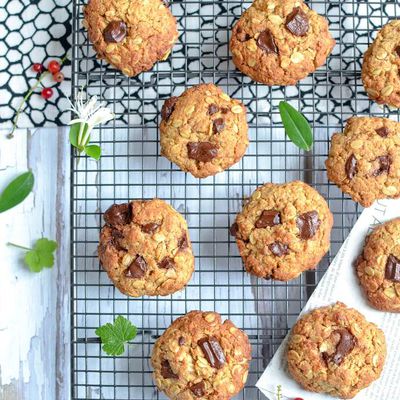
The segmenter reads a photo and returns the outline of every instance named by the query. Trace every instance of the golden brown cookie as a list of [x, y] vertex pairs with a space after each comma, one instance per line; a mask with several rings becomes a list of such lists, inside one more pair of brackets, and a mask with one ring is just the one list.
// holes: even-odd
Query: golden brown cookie
[[338, 132], [332, 136], [330, 151], [326, 165], [329, 180], [335, 183], [343, 192], [347, 193], [364, 207], [369, 207], [378, 199], [400, 197], [400, 123], [384, 118], [354, 117], [348, 120], [343, 134]]
[[370, 98], [380, 104], [386, 104], [393, 107], [400, 108], [400, 48], [400, 20], [394, 20], [387, 24], [379, 31], [375, 40], [370, 46], [365, 54], [362, 69], [362, 79], [366, 90]]
[[306, 389], [313, 392], [327, 393], [332, 396], [347, 399], [353, 398], [358, 392], [371, 384], [374, 380], [378, 379], [382, 371], [386, 356], [386, 345], [384, 333], [374, 324], [367, 321], [358, 311], [339, 302], [331, 306], [319, 308], [301, 317], [294, 326], [289, 339], [287, 356], [289, 371], [294, 379]]
[[134, 297], [145, 295], [168, 295], [180, 290], [188, 283], [194, 270], [194, 258], [186, 221], [180, 214], [164, 201], [157, 199], [146, 201], [139, 200], [111, 206], [104, 214], [105, 224], [101, 231], [98, 251], [101, 264], [114, 284], [121, 292]]
[[294, 279], [303, 271], [315, 268], [330, 247], [330, 235], [333, 222], [333, 217], [325, 200], [315, 189], [300, 181], [295, 181], [290, 183], [280, 184], [268, 183], [258, 188], [251, 196], [244, 206], [242, 211], [237, 215], [235, 223], [231, 226], [231, 234], [236, 237], [236, 241], [247, 272], [266, 279], [275, 279], [283, 281]]
[[172, 97], [164, 102], [162, 109], [162, 118], [160, 130], [161, 153], [171, 161], [176, 164], [184, 171], [190, 172], [195, 177], [202, 178], [213, 175], [226, 169], [239, 161], [246, 151], [248, 144], [248, 128], [246, 118], [246, 108], [240, 101], [232, 99], [219, 88], [213, 84], [200, 84], [187, 90], [178, 97]]
[[233, 28], [230, 46], [233, 57], [233, 61], [237, 68], [254, 80], [269, 85], [293, 85], [314, 71], [323, 64], [335, 45], [335, 41], [330, 34], [327, 20], [309, 8], [301, 0], [255, 0], [250, 8], [246, 10]]
[[128, 76], [134, 76], [144, 71], [150, 70], [156, 62], [167, 58], [178, 37], [177, 25], [175, 19], [166, 5], [162, 0], [89, 0], [88, 4], [84, 9], [84, 24], [88, 31], [89, 38], [99, 58], [104, 59]]
[[172, 324], [155, 343], [152, 354], [151, 361], [154, 371], [153, 377], [158, 389], [164, 392], [171, 400], [192, 400], [196, 399], [211, 400], [229, 400], [242, 390], [247, 379], [250, 359], [251, 359], [251, 347], [247, 335], [236, 327], [230, 320], [221, 321], [221, 316], [214, 312], [192, 311], [187, 314], [175, 320]]
[[363, 251], [356, 262], [356, 269], [361, 284], [368, 299], [373, 306], [379, 310], [394, 312], [400, 312], [400, 218], [398, 218], [378, 226], [373, 231], [366, 239]]

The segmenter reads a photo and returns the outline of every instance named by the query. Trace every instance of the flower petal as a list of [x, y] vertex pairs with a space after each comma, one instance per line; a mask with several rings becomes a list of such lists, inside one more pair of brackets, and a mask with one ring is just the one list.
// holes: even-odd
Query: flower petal
[[89, 118], [88, 122], [89, 126], [96, 126], [107, 122], [111, 120], [115, 117], [114, 113], [106, 107], [103, 107], [99, 109]]

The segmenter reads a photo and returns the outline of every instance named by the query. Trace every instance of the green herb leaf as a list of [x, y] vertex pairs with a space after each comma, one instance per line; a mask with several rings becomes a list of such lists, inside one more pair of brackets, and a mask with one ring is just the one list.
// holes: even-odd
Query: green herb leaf
[[305, 117], [288, 103], [282, 100], [279, 105], [279, 109], [283, 124], [287, 135], [294, 144], [300, 148], [304, 150], [309, 151], [313, 143], [313, 139], [311, 127]]
[[36, 241], [34, 248], [27, 252], [25, 256], [25, 262], [29, 268], [33, 272], [39, 272], [43, 270], [43, 268], [51, 268], [54, 264], [54, 257], [53, 253], [57, 248], [57, 242], [43, 238]]
[[122, 316], [118, 316], [113, 324], [108, 323], [96, 329], [95, 334], [99, 336], [103, 345], [102, 348], [107, 354], [112, 356], [124, 354], [122, 353], [126, 350], [124, 346], [126, 342], [135, 338], [137, 334], [137, 328], [128, 320]]
[[34, 177], [32, 171], [27, 171], [29, 172], [24, 173], [13, 180], [4, 190], [0, 196], [0, 213], [12, 208], [22, 202], [29, 194], [32, 190], [34, 183]]
[[101, 156], [101, 149], [99, 146], [95, 145], [86, 145], [84, 149], [85, 153], [90, 157], [96, 160], [99, 160]]
[[[78, 122], [70, 126], [69, 139], [71, 144], [80, 151], [84, 151], [84, 147], [79, 145], [78, 142], [79, 133], [81, 128], [81, 123]], [[84, 129], [83, 127], [82, 137], [85, 135], [89, 127], [88, 123], [84, 123]]]

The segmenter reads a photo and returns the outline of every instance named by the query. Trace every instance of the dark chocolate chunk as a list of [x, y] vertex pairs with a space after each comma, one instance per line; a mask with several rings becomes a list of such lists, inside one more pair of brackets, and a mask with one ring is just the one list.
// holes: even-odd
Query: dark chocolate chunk
[[157, 223], [149, 223], [141, 226], [141, 230], [146, 233], [151, 234], [155, 232], [158, 228], [161, 225]]
[[182, 250], [187, 248], [188, 247], [188, 243], [187, 234], [185, 233], [184, 232], [182, 236], [178, 241], [178, 248], [182, 249]]
[[248, 33], [244, 32], [241, 28], [238, 28], [236, 35], [238, 41], [243, 42], [247, 41], [251, 39], [251, 37]]
[[380, 128], [379, 128], [375, 130], [378, 135], [384, 138], [386, 138], [389, 134], [389, 129], [386, 127], [382, 127]]
[[190, 142], [187, 144], [188, 156], [189, 158], [201, 162], [209, 162], [213, 160], [218, 155], [218, 151], [217, 146], [209, 142]]
[[389, 173], [392, 161], [390, 156], [386, 155], [387, 156], [381, 156], [374, 160], [378, 165], [377, 167], [372, 173], [373, 176], [376, 177], [386, 173], [386, 174]]
[[221, 109], [221, 113], [224, 114], [226, 114], [230, 111], [229, 108], [225, 107], [222, 107]]
[[147, 264], [145, 260], [142, 256], [138, 255], [135, 260], [131, 263], [127, 271], [126, 272], [126, 277], [138, 279], [142, 278], [144, 276], [147, 269]]
[[112, 226], [128, 224], [131, 220], [131, 209], [129, 203], [125, 203], [123, 204], [115, 204], [110, 207], [106, 211], [103, 216], [106, 223]]
[[179, 336], [178, 342], [179, 346], [183, 346], [185, 343], [186, 342], [184, 337], [182, 335], [180, 338]]
[[343, 328], [334, 331], [333, 334], [337, 334], [340, 335], [340, 339], [336, 347], [335, 353], [330, 357], [330, 360], [337, 365], [341, 364], [346, 356], [353, 350], [356, 344], [356, 338], [347, 329]]
[[216, 134], [220, 133], [224, 128], [225, 127], [225, 123], [223, 118], [218, 118], [213, 121], [213, 133]]
[[168, 360], [163, 360], [161, 363], [161, 374], [163, 378], [168, 379], [178, 379], [178, 375], [177, 375], [173, 372], [169, 362]]
[[212, 367], [218, 369], [222, 368], [226, 361], [225, 356], [218, 340], [215, 337], [211, 336], [210, 337], [201, 339], [198, 342], [198, 344], [202, 350], [205, 357], [211, 366]]
[[348, 179], [352, 180], [357, 173], [358, 171], [357, 164], [357, 160], [353, 153], [347, 160], [345, 166], [345, 171], [348, 178]]
[[168, 121], [168, 120], [172, 114], [175, 108], [176, 102], [178, 101], [178, 97], [171, 97], [165, 101], [162, 107], [161, 114], [163, 120]]
[[123, 250], [127, 250], [121, 246], [120, 241], [123, 237], [123, 234], [117, 229], [112, 229], [111, 236], [112, 236], [111, 243], [118, 251]]
[[234, 222], [230, 228], [230, 234], [234, 237], [236, 237], [237, 233], [239, 228], [237, 223], [235, 221], [235, 224]]
[[267, 29], [262, 32], [259, 35], [257, 39], [257, 46], [262, 50], [269, 54], [274, 53], [274, 54], [278, 54], [279, 52], [273, 36], [270, 30]]
[[297, 217], [296, 224], [299, 230], [299, 234], [300, 238], [304, 240], [312, 238], [316, 233], [320, 226], [321, 222], [318, 215], [318, 212], [314, 210], [314, 211], [307, 212], [302, 214]]
[[400, 58], [400, 46], [397, 46], [395, 49], [395, 51]]
[[208, 108], [208, 114], [211, 115], [212, 115], [218, 112], [219, 111], [219, 107], [215, 104], [210, 104]]
[[270, 244], [268, 247], [273, 254], [278, 257], [281, 257], [288, 254], [289, 253], [288, 246], [281, 242], [277, 241], [275, 242]]
[[103, 33], [104, 39], [107, 43], [118, 43], [122, 41], [126, 36], [127, 30], [127, 25], [122, 21], [111, 21], [107, 26], [104, 31]]
[[309, 21], [308, 17], [304, 11], [299, 7], [295, 7], [291, 13], [287, 16], [285, 26], [290, 32], [296, 36], [304, 36], [308, 33], [309, 27]]
[[201, 397], [205, 395], [205, 386], [204, 381], [199, 382], [199, 383], [191, 385], [189, 388], [193, 394], [197, 397]]
[[175, 266], [175, 264], [172, 258], [168, 257], [166, 257], [158, 264], [160, 268], [168, 269], [176, 267]]
[[393, 255], [389, 255], [386, 265], [385, 272], [385, 279], [390, 280], [394, 282], [400, 282], [400, 259], [399, 259]]
[[275, 210], [264, 210], [261, 215], [256, 222], [255, 225], [256, 228], [260, 228], [273, 227], [273, 226], [281, 224], [281, 215], [279, 211]]

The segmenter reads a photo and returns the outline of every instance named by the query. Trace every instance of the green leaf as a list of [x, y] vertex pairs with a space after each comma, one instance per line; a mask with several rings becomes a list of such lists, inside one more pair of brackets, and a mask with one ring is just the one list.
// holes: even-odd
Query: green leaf
[[121, 355], [125, 350], [124, 346], [126, 342], [135, 338], [137, 334], [137, 328], [128, 320], [122, 316], [118, 316], [113, 324], [108, 323], [96, 329], [95, 334], [100, 337], [102, 344], [103, 344], [102, 349], [109, 355], [115, 356], [116, 355]]
[[313, 143], [313, 137], [311, 128], [308, 122], [305, 117], [288, 103], [282, 100], [279, 105], [279, 109], [283, 124], [287, 135], [294, 144], [300, 148], [304, 150], [309, 151]]
[[99, 160], [101, 155], [101, 149], [99, 146], [95, 145], [86, 145], [84, 149], [85, 153], [90, 157], [96, 160]]
[[29, 172], [24, 173], [13, 180], [4, 190], [0, 196], [0, 213], [12, 208], [22, 202], [29, 194], [32, 190], [34, 183], [34, 177], [32, 171], [27, 171]]
[[28, 266], [32, 272], [39, 272], [43, 270], [43, 268], [51, 268], [54, 264], [54, 257], [53, 253], [57, 248], [57, 242], [43, 238], [36, 241], [35, 246], [31, 250], [26, 253], [25, 258], [25, 262]]
[[[79, 146], [78, 143], [78, 138], [81, 126], [81, 123], [78, 122], [70, 126], [69, 139], [71, 144], [80, 151], [84, 150], [83, 149], [83, 146]], [[82, 135], [83, 137], [86, 133], [88, 128], [89, 127], [87, 123], [84, 123], [84, 126]]]

